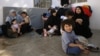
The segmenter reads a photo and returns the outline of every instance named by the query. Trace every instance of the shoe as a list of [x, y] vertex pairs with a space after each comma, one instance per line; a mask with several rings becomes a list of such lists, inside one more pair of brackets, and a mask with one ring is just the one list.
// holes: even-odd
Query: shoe
[[98, 47], [94, 47], [88, 46], [89, 50], [92, 52], [100, 52], [100, 48]]

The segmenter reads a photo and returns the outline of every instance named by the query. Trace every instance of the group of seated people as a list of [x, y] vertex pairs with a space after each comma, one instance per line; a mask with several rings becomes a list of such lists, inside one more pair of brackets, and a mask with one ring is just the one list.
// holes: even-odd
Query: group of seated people
[[[44, 24], [43, 33], [45, 37], [49, 35], [50, 34], [54, 34], [61, 35], [62, 32], [61, 23], [63, 20], [69, 19], [73, 20], [75, 27], [73, 28], [75, 32], [76, 35], [81, 35], [87, 38], [90, 38], [92, 35], [91, 28], [90, 30], [89, 23], [89, 17], [86, 15], [84, 13], [81, 7], [82, 6], [78, 6], [77, 8], [76, 6], [75, 12], [74, 12], [68, 8], [61, 8], [57, 10], [55, 9], [49, 9], [48, 11], [49, 13], [44, 13], [42, 16], [42, 20], [43, 18]], [[49, 16], [47, 15], [49, 14]]]
[[[75, 54], [77, 56], [76, 54], [80, 54], [83, 50], [86, 53], [90, 52], [88, 51], [89, 49], [87, 46], [85, 47], [82, 45], [78, 39], [79, 36], [84, 36], [82, 37], [88, 38], [92, 37], [92, 33], [90, 28], [89, 25], [90, 25], [89, 22], [89, 18], [86, 14], [85, 15], [81, 6], [77, 6], [75, 9], [75, 11], [74, 13], [71, 9], [63, 7], [63, 8], [56, 9], [52, 8], [54, 9], [49, 8], [47, 13], [43, 13], [42, 18], [44, 22], [43, 32], [43, 36], [46, 37], [50, 35], [62, 35], [61, 39], [62, 41], [62, 47], [65, 53], [70, 54]], [[6, 29], [10, 28], [12, 31], [13, 32], [19, 34], [17, 35], [21, 35], [27, 32], [30, 32], [32, 29], [30, 23], [30, 19], [27, 13], [26, 12], [22, 12], [20, 13], [22, 14], [18, 15], [15, 10], [11, 10], [9, 13], [9, 14], [6, 18], [5, 23], [5, 27], [3, 24], [2, 28], [4, 32], [5, 36], [7, 34], [7, 30], [4, 28], [8, 28]], [[83, 44], [86, 45], [88, 44]]]
[[[18, 36], [19, 36], [23, 34], [31, 31], [32, 29], [30, 23], [30, 19], [27, 13], [23, 11], [23, 13], [22, 11], [20, 15], [18, 14], [17, 13], [14, 9], [13, 9], [9, 11], [9, 15], [7, 16], [5, 20], [5, 24], [3, 25], [2, 26], [2, 30], [4, 35], [8, 36], [8, 33], [11, 33], [7, 30], [9, 29], [14, 33], [18, 34]], [[13, 34], [12, 33], [12, 35], [13, 35]]]
[[[91, 38], [92, 37], [92, 33], [90, 28], [89, 25], [90, 25], [89, 20], [89, 16], [85, 14], [84, 14], [83, 10], [81, 6], [77, 6], [75, 9], [75, 12], [74, 12], [68, 8], [61, 8], [57, 10], [55, 9], [47, 10], [50, 12], [48, 13], [44, 13], [42, 16], [43, 21], [44, 21], [43, 36], [46, 37], [50, 35], [56, 35], [54, 34], [59, 35], [63, 36], [61, 37], [62, 43], [62, 47], [65, 53], [70, 54], [75, 56], [75, 55], [77, 56], [81, 54], [81, 52], [85, 52], [83, 53], [88, 54], [90, 50], [94, 48], [95, 50], [99, 50], [99, 49], [98, 47], [94, 47], [93, 45], [88, 43], [88, 38]], [[83, 39], [82, 41], [80, 40]]]

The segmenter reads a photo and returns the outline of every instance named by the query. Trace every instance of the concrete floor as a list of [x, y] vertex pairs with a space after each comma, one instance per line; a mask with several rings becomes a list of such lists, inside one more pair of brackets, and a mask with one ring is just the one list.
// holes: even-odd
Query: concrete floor
[[[50, 37], [45, 38], [41, 36], [34, 32], [30, 32], [32, 33], [26, 34], [18, 38], [12, 39], [7, 39], [8, 42], [12, 44], [13, 45], [7, 46], [3, 49], [0, 50], [0, 56], [67, 56], [63, 51], [61, 47], [61, 41], [60, 36], [56, 36]], [[90, 42], [99, 46], [100, 46], [100, 31], [93, 31], [94, 34], [92, 38], [88, 40], [90, 41]], [[100, 56], [100, 53], [89, 53], [91, 54], [87, 56]]]

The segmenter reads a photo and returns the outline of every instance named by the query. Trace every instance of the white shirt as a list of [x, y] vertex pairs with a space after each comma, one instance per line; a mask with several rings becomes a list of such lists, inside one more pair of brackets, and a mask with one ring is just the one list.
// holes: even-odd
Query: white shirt
[[69, 19], [67, 17], [62, 15], [60, 18], [63, 20]]

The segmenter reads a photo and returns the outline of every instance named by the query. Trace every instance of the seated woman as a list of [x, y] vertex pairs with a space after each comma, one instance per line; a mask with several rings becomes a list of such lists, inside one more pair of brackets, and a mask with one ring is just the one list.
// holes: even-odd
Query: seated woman
[[74, 30], [76, 34], [76, 35], [80, 35], [86, 37], [86, 38], [90, 38], [92, 35], [92, 33], [89, 27], [89, 20], [88, 16], [85, 15], [81, 7], [79, 5], [77, 8], [76, 6], [74, 19], [75, 25], [75, 29]]
[[49, 33], [52, 34], [56, 31], [54, 30], [57, 30], [57, 25], [58, 27], [57, 23], [58, 21], [56, 20], [58, 20], [56, 16], [56, 11], [57, 10], [53, 9], [51, 10], [51, 14], [47, 21], [45, 22], [43, 31], [45, 38]]
[[9, 11], [9, 14], [6, 18], [4, 23], [6, 23], [2, 25], [2, 29], [3, 33], [4, 36], [8, 37], [8, 32], [7, 34], [8, 30], [9, 29], [11, 28], [11, 23], [13, 19], [17, 19], [15, 20], [20, 24], [22, 21], [22, 17], [18, 14], [17, 14], [16, 10], [12, 9]]
[[21, 15], [23, 19], [23, 22], [19, 25], [21, 25], [21, 29], [22, 33], [30, 32], [32, 30], [30, 24], [30, 19], [26, 12], [22, 12]]
[[20, 27], [19, 24], [18, 24], [16, 19], [13, 19], [12, 22], [11, 28], [14, 33], [18, 33], [18, 35], [21, 35]]
[[11, 21], [14, 19], [16, 19], [16, 21], [20, 24], [22, 21], [22, 17], [18, 14], [17, 13], [14, 9], [13, 9], [9, 11], [9, 15], [6, 17], [5, 22], [9, 25], [11, 25]]
[[80, 43], [78, 40], [78, 39], [73, 30], [73, 24], [72, 20], [67, 19], [69, 20], [64, 20], [61, 25], [64, 32], [63, 31], [61, 39], [62, 41], [62, 47], [65, 53], [71, 55], [76, 55], [77, 56], [81, 54], [82, 52], [82, 51], [86, 54], [88, 54], [89, 51], [86, 49], [88, 48], [86, 48], [81, 44]]

